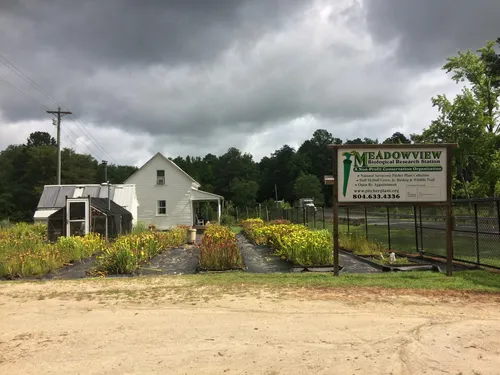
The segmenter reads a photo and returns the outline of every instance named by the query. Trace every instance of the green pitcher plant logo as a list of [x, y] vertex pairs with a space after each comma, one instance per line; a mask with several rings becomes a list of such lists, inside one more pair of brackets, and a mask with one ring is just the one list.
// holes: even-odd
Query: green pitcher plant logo
[[345, 152], [342, 154], [345, 158], [343, 162], [344, 170], [343, 169], [344, 174], [343, 189], [343, 194], [344, 198], [346, 196], [349, 179], [352, 163], [351, 156], [353, 156], [357, 154], [357, 152], [356, 151], [352, 151], [350, 152]]

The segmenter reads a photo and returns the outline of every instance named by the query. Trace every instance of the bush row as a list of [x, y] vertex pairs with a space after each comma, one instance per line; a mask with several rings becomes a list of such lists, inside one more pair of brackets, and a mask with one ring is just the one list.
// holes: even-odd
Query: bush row
[[333, 264], [332, 236], [330, 232], [326, 230], [320, 230], [312, 231], [302, 225], [296, 224], [292, 224], [284, 220], [265, 223], [260, 219], [249, 219], [243, 221], [242, 224], [245, 233], [249, 239], [259, 245], [264, 245], [272, 247], [281, 257], [297, 265], [312, 266], [329, 265]]
[[166, 232], [146, 231], [118, 237], [115, 242], [106, 247], [101, 255], [97, 257], [97, 266], [95, 271], [106, 274], [132, 274], [140, 265], [145, 263], [163, 251], [169, 248], [178, 247], [186, 243], [187, 229], [178, 227]]
[[206, 229], [201, 241], [199, 248], [199, 265], [201, 269], [208, 270], [225, 270], [241, 268], [243, 264], [236, 236], [234, 232], [229, 227], [217, 225], [211, 225]]
[[0, 277], [12, 278], [45, 274], [66, 264], [91, 256], [100, 251], [105, 247], [105, 243], [98, 235], [90, 234], [85, 237], [73, 237], [69, 238], [63, 237], [59, 238], [56, 243], [48, 243], [46, 237], [47, 229], [46, 225], [32, 225], [24, 223], [14, 225], [10, 228], [0, 230]]
[[0, 277], [14, 278], [46, 274], [67, 264], [98, 254], [96, 271], [106, 274], [113, 274], [132, 273], [139, 265], [148, 261], [162, 250], [183, 245], [186, 241], [187, 233], [185, 228], [176, 228], [168, 232], [142, 231], [137, 231], [133, 234], [120, 236], [115, 242], [107, 243], [97, 234], [89, 234], [84, 237], [61, 237], [54, 243], [48, 243], [46, 237], [47, 229], [46, 225], [20, 223], [7, 228], [0, 229]]

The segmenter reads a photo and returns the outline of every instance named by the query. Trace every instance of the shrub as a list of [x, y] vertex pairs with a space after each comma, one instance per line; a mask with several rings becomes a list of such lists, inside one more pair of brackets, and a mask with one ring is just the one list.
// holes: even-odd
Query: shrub
[[0, 277], [5, 277], [12, 278], [45, 274], [70, 262], [80, 260], [90, 256], [103, 250], [106, 244], [98, 235], [90, 234], [84, 237], [62, 237], [54, 244], [47, 243], [46, 235], [47, 229], [46, 225], [40, 224], [33, 225], [24, 223], [19, 223], [8, 229], [0, 230]]
[[274, 249], [279, 256], [297, 265], [305, 265], [310, 266], [329, 265], [333, 263], [333, 257], [332, 236], [327, 230], [315, 231], [311, 231], [303, 225], [293, 224], [286, 220], [276, 220], [265, 224], [261, 221], [243, 221], [245, 233], [249, 239], [258, 245], [262, 245], [269, 246]]
[[330, 232], [326, 230], [312, 231], [308, 230], [304, 231], [294, 231], [289, 235], [280, 238], [280, 243], [279, 254], [295, 264], [311, 266], [328, 265], [333, 264], [333, 245], [332, 236]]
[[221, 225], [230, 226], [234, 225], [236, 221], [234, 217], [228, 214], [222, 214], [221, 217]]
[[376, 242], [368, 241], [366, 237], [360, 234], [355, 232], [356, 233], [339, 233], [339, 246], [346, 250], [351, 251], [355, 254], [360, 255], [375, 255], [377, 256], [386, 251], [382, 244]]
[[227, 270], [242, 267], [242, 261], [237, 239], [235, 233], [228, 227], [217, 225], [209, 226], [203, 235], [200, 246], [199, 264], [201, 269], [210, 270]]
[[137, 222], [135, 226], [134, 226], [132, 230], [132, 234], [140, 234], [145, 232], [148, 231], [148, 228], [144, 222], [138, 221], [140, 222]]

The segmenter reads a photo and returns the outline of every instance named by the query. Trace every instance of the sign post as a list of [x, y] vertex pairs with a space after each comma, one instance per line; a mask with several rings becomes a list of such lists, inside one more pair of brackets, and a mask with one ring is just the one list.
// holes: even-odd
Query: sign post
[[452, 218], [452, 150], [457, 146], [453, 144], [412, 144], [410, 145], [330, 145], [329, 149], [333, 149], [333, 170], [334, 192], [333, 197], [334, 273], [337, 277], [339, 268], [338, 259], [339, 246], [338, 241], [338, 211], [339, 205], [348, 207], [358, 205], [373, 206], [377, 205], [394, 206], [440, 206], [446, 208], [446, 235], [447, 275], [452, 276], [452, 261], [453, 257], [452, 236], [453, 223]]

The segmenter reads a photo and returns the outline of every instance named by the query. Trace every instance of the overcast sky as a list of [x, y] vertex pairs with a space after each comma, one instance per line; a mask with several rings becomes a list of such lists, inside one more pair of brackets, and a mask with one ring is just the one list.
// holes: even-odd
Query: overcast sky
[[332, 0], [328, 1], [282, 0], [0, 0], [0, 150], [13, 143], [22, 143], [32, 131], [48, 131], [55, 136], [55, 128], [46, 109], [56, 109], [58, 102], [75, 114], [63, 120], [62, 145], [92, 155], [99, 160], [105, 159], [122, 164], [140, 165], [160, 150], [168, 156], [222, 154], [232, 145], [253, 154], [257, 161], [286, 143], [296, 147], [310, 137], [315, 129], [324, 128], [340, 138], [372, 137], [383, 140], [397, 130], [407, 134], [421, 131], [436, 115], [429, 98], [442, 92], [453, 96], [460, 89], [440, 69], [446, 58], [468, 48], [475, 50], [500, 36], [500, 0]]

